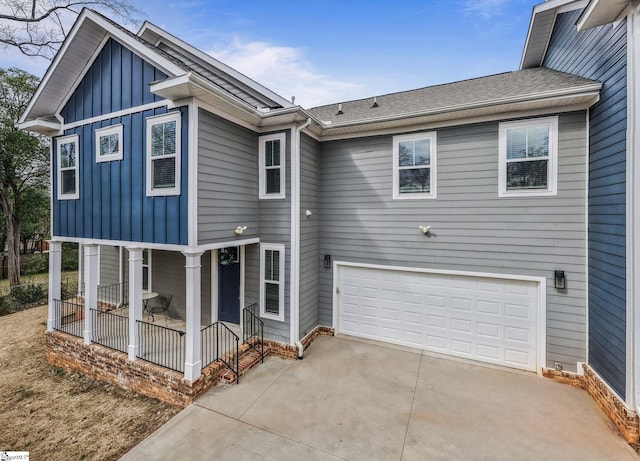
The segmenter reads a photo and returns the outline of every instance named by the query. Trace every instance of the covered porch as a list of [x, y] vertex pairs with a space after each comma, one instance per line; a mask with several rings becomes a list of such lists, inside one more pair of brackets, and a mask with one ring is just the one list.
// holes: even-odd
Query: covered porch
[[[256, 304], [245, 305], [244, 286], [244, 247], [239, 247], [235, 271], [239, 274], [237, 297], [237, 315], [221, 320], [219, 313], [226, 311], [219, 305], [217, 293], [220, 284], [206, 281], [219, 277], [217, 259], [222, 252], [165, 252], [156, 254], [139, 247], [120, 248], [120, 254], [127, 254], [126, 264], [118, 263], [119, 282], [107, 284], [100, 283], [101, 271], [99, 244], [84, 244], [81, 271], [84, 288], [74, 297], [62, 300], [60, 287], [61, 243], [53, 240], [50, 244], [50, 279], [48, 331], [58, 331], [82, 338], [85, 345], [98, 344], [126, 354], [129, 361], [143, 360], [183, 374], [187, 381], [194, 382], [201, 376], [203, 368], [214, 362], [221, 362], [233, 372], [237, 381], [239, 373], [239, 350], [243, 343], [253, 345], [262, 354], [264, 324], [258, 317]], [[168, 270], [155, 281], [151, 261], [154, 256], [173, 259], [172, 269], [182, 272], [171, 275]], [[166, 305], [166, 300], [177, 297], [181, 302]], [[161, 283], [162, 277], [174, 278], [174, 283]], [[176, 257], [182, 255], [183, 265], [177, 264]], [[176, 289], [176, 283], [184, 280], [181, 289]], [[210, 260], [203, 263], [203, 255]]]

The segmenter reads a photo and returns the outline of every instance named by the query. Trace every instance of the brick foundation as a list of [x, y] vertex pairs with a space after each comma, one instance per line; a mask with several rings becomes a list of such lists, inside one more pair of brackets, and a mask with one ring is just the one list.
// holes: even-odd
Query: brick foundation
[[[47, 361], [52, 365], [79, 373], [180, 407], [186, 407], [210, 388], [221, 381], [229, 383], [235, 382], [236, 375], [219, 362], [215, 362], [204, 368], [200, 377], [194, 382], [186, 381], [183, 374], [142, 360], [129, 361], [127, 354], [94, 343], [89, 345], [84, 344], [83, 339], [61, 332], [47, 332]], [[297, 347], [270, 340], [264, 340], [264, 356], [274, 354], [280, 357], [295, 360], [298, 354]], [[239, 349], [239, 371], [240, 377], [260, 361], [260, 354], [247, 344], [242, 344]], [[305, 349], [320, 335], [333, 335], [333, 328], [318, 326], [302, 340]]]
[[564, 384], [570, 385], [576, 387], [584, 388], [584, 380], [583, 376], [577, 374], [564, 371], [557, 371], [553, 369], [543, 368], [542, 370], [542, 374], [545, 378]]
[[584, 373], [583, 386], [590, 395], [601, 410], [610, 418], [627, 442], [634, 444], [640, 442], [640, 423], [638, 415], [634, 410], [629, 409], [601, 379], [588, 364], [583, 364]]

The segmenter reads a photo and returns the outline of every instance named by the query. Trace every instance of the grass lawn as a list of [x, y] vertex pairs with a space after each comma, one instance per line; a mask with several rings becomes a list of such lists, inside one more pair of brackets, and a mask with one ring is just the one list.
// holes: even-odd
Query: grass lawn
[[[21, 285], [48, 283], [48, 273], [40, 273], [42, 274], [25, 275], [21, 276]], [[77, 286], [78, 275], [78, 271], [63, 271], [61, 276], [62, 284], [68, 283], [71, 285]], [[9, 279], [0, 279], [0, 295], [9, 293]]]
[[47, 307], [42, 306], [0, 317], [0, 370], [0, 450], [17, 451], [29, 451], [32, 460], [116, 460], [177, 413], [180, 409], [150, 398], [145, 397], [48, 365], [45, 356], [45, 335]]

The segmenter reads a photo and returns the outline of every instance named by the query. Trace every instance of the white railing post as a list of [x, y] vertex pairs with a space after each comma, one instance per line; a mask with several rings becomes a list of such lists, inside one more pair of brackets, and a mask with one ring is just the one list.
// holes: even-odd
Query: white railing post
[[97, 309], [97, 297], [99, 262], [99, 250], [97, 244], [84, 244], [84, 282], [85, 287], [84, 312], [84, 328], [83, 335], [85, 344], [91, 344], [94, 327], [93, 322], [93, 317], [91, 314], [91, 309]]
[[137, 334], [137, 321], [142, 320], [142, 316], [143, 306], [142, 302], [143, 280], [142, 274], [143, 248], [128, 247], [129, 257], [129, 334], [128, 359], [132, 361], [136, 360], [140, 346]]
[[204, 252], [182, 252], [186, 259], [185, 270], [186, 268], [186, 344], [184, 373], [185, 379], [193, 382], [200, 376], [202, 368], [201, 349], [201, 257]]
[[54, 322], [59, 321], [59, 319], [54, 319], [54, 300], [61, 300], [61, 271], [62, 249], [62, 242], [54, 241], [48, 241], [49, 245], [49, 278], [48, 301], [48, 308], [47, 331], [54, 331]]

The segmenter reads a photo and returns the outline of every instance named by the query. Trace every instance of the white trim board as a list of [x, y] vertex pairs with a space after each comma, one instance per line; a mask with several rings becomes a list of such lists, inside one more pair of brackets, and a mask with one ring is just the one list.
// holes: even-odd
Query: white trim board
[[83, 244], [95, 244], [115, 246], [123, 246], [127, 248], [146, 248], [160, 250], [186, 252], [204, 252], [210, 250], [236, 246], [255, 244], [260, 243], [259, 237], [254, 238], [213, 243], [193, 246], [173, 244], [167, 244], [137, 241], [126, 241], [102, 239], [52, 236], [51, 241], [56, 242], [69, 242]]
[[339, 289], [338, 285], [339, 271], [340, 267], [354, 267], [430, 274], [460, 276], [533, 282], [538, 284], [537, 335], [537, 348], [536, 371], [538, 375], [542, 376], [542, 371], [546, 366], [546, 289], [547, 279], [543, 277], [465, 271], [444, 270], [396, 266], [392, 266], [364, 263], [358, 263], [342, 261], [333, 261], [332, 304], [332, 326], [338, 333], [339, 299]]
[[163, 100], [143, 105], [135, 106], [130, 108], [108, 113], [98, 116], [93, 117], [62, 125], [62, 130], [66, 130], [103, 121], [121, 117], [132, 114], [138, 113], [157, 108], [166, 107], [170, 102], [166, 100]]

